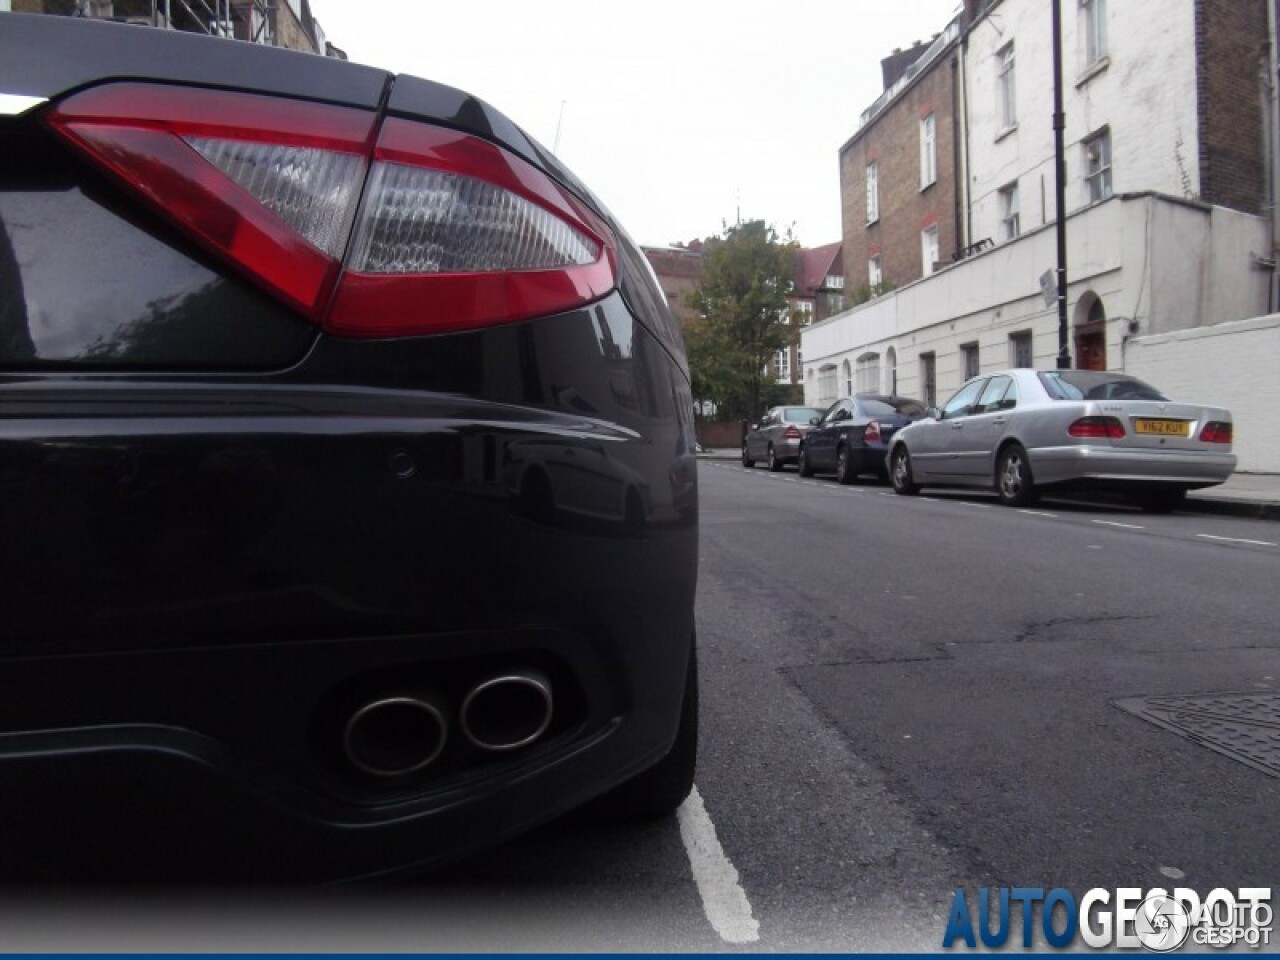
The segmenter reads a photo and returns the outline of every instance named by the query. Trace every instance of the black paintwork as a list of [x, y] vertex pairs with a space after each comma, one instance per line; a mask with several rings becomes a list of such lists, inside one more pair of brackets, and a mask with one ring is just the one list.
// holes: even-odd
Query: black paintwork
[[[880, 395], [856, 395], [839, 400], [827, 410], [820, 422], [805, 435], [803, 447], [807, 470], [813, 472], [836, 471], [841, 449], [846, 450], [852, 475], [874, 474], [883, 479], [887, 476], [886, 458], [889, 442], [896, 431], [919, 417], [868, 410], [867, 401], [884, 400]], [[867, 439], [866, 428], [873, 420], [881, 425], [880, 440]]]
[[[0, 376], [0, 820], [25, 825], [8, 840], [0, 874], [11, 879], [226, 877], [335, 879], [454, 857], [566, 811], [661, 759], [675, 735], [692, 632], [697, 559], [697, 507], [689, 385], [677, 328], [626, 236], [619, 236], [620, 288], [593, 305], [548, 318], [449, 336], [363, 341], [326, 337], [258, 291], [234, 279], [78, 162], [57, 153], [30, 116], [0, 124]], [[118, 72], [204, 82], [258, 82], [275, 92], [336, 98], [339, 77], [352, 79], [346, 103], [379, 97], [377, 72], [228, 42], [177, 37], [148, 29], [9, 15], [0, 19], [0, 91], [48, 94]], [[429, 694], [451, 713], [478, 678], [519, 667], [544, 670], [557, 690], [555, 721], [542, 742], [511, 754], [479, 755], [456, 740], [426, 772], [388, 783], [359, 775], [338, 753], [341, 720], [370, 697]], [[82, 263], [90, 256], [130, 271], [145, 318]], [[9, 59], [20, 35], [55, 63], [22, 84]], [[58, 284], [16, 249], [53, 251], [66, 261]], [[511, 124], [484, 107], [494, 138], [515, 138]], [[84, 223], [96, 224], [100, 242], [78, 246]], [[431, 109], [430, 96], [401, 106], [408, 112]]]

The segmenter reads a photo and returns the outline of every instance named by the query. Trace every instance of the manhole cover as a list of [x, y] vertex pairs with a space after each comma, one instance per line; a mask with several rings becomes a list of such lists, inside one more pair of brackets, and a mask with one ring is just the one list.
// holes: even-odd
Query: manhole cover
[[1280, 694], [1247, 693], [1192, 696], [1166, 696], [1130, 698], [1113, 701], [1115, 706], [1270, 775], [1280, 777]]

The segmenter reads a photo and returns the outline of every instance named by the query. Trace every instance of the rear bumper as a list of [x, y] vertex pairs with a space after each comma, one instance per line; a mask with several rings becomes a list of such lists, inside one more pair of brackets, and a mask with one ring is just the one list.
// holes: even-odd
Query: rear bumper
[[1079, 481], [1096, 481], [1114, 485], [1164, 483], [1175, 484], [1191, 489], [1223, 483], [1235, 469], [1238, 458], [1232, 453], [1178, 451], [1138, 451], [1091, 445], [1035, 448], [1028, 453], [1037, 485], [1046, 485]]

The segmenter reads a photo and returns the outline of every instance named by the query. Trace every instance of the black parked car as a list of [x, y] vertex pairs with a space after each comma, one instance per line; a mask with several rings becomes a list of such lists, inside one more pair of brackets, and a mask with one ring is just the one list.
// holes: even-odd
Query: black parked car
[[871, 394], [857, 394], [842, 399], [831, 405], [805, 436], [799, 450], [798, 470], [803, 477], [832, 470], [841, 484], [851, 484], [858, 475], [873, 474], [882, 479], [887, 479], [886, 455], [890, 439], [898, 429], [924, 416], [926, 407], [920, 401], [902, 397]]
[[8, 824], [0, 872], [6, 879], [222, 877], [319, 880], [371, 875], [459, 856], [598, 798], [600, 812], [653, 817], [675, 809], [692, 786], [697, 710], [694, 634], [697, 522], [690, 387], [680, 334], [644, 259], [604, 208], [549, 154], [483, 101], [428, 81], [255, 45], [83, 19], [0, 15], [0, 492], [0, 820]]

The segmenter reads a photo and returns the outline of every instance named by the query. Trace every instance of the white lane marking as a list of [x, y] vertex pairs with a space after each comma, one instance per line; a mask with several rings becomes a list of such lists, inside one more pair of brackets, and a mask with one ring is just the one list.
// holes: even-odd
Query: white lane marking
[[1057, 519], [1058, 515], [1045, 512], [1022, 509], [1017, 512], [1027, 515]]
[[1119, 522], [1093, 519], [1089, 521], [1096, 524], [1128, 529], [1142, 530], [1146, 528], [1140, 525], [1136, 525]]
[[694, 785], [689, 796], [677, 811], [677, 819], [696, 885], [702, 900], [706, 915], [712, 927], [724, 941], [731, 944], [752, 943], [759, 940], [759, 926], [739, 880], [738, 872], [723, 851], [700, 794]]
[[949, 501], [961, 505], [975, 508], [986, 509], [993, 509], [990, 504], [975, 503], [975, 502], [960, 500]]
[[939, 502], [936, 498], [924, 496], [920, 496], [919, 498], [921, 501], [932, 502]]
[[1204, 534], [1196, 534], [1197, 537], [1210, 540], [1273, 547], [1280, 545], [1274, 542], [1217, 536]]

